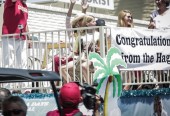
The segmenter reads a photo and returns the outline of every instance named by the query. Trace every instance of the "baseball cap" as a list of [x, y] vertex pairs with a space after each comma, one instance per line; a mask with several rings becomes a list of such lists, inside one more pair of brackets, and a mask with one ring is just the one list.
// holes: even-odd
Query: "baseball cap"
[[97, 19], [96, 22], [96, 26], [105, 26], [105, 20], [101, 19]]
[[80, 102], [81, 93], [79, 87], [76, 83], [72, 82], [68, 83], [67, 83], [62, 86], [64, 87], [61, 87], [59, 96], [60, 98], [61, 104], [63, 104], [67, 102], [70, 102], [74, 104], [74, 105], [78, 105]]

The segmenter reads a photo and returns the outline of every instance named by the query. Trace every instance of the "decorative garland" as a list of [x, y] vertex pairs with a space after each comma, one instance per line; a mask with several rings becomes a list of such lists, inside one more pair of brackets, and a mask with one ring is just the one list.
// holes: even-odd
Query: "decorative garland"
[[54, 97], [54, 94], [53, 93], [47, 94], [49, 93], [31, 93], [27, 94], [13, 94], [19, 96], [25, 99], [39, 99], [50, 98]]
[[[144, 90], [136, 90], [122, 91], [121, 97], [149, 97], [157, 95], [170, 95], [170, 88], [162, 88], [160, 89]], [[53, 93], [47, 94], [49, 93], [31, 93], [29, 94], [15, 94], [13, 95], [17, 95], [25, 99], [39, 99], [50, 98], [54, 97]]]
[[170, 88], [159, 88], [161, 89], [157, 89], [145, 90], [134, 90], [126, 91], [122, 91], [122, 93], [121, 97], [145, 97], [143, 96], [148, 97], [149, 97], [157, 95], [170, 95]]

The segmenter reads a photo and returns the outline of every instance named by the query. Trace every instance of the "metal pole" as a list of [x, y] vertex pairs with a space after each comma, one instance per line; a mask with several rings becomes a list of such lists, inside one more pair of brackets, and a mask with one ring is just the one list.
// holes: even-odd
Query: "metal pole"
[[106, 57], [105, 56], [105, 44], [104, 31], [104, 26], [100, 26], [99, 29], [100, 37], [99, 35], [100, 39], [100, 53], [102, 58]]
[[58, 110], [60, 114], [60, 116], [63, 116], [62, 110], [58, 99], [58, 93], [56, 88], [55, 85], [54, 81], [50, 81], [50, 83], [52, 87], [54, 94], [54, 98], [55, 98], [58, 109]]

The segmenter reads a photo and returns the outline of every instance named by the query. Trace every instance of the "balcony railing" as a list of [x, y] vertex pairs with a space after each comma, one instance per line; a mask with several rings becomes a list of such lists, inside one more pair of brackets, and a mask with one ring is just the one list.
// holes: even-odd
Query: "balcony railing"
[[[91, 51], [96, 52], [96, 47], [100, 48], [99, 53], [103, 59], [106, 55], [108, 50], [112, 45], [112, 47], [117, 46], [113, 41], [113, 32], [112, 28], [108, 27], [84, 27], [86, 28], [81, 28], [57, 30], [50, 31], [34, 32], [18, 34], [2, 35], [1, 38], [5, 38], [8, 40], [17, 36], [26, 35], [26, 42], [29, 43], [28, 36], [31, 37], [32, 43], [31, 47], [27, 46], [25, 51], [27, 55], [24, 58], [26, 63], [26, 67], [22, 67], [16, 64], [17, 59], [15, 51], [13, 57], [13, 61], [8, 64], [4, 64], [3, 47], [3, 43], [1, 40], [0, 47], [0, 67], [13, 68], [25, 68], [35, 70], [49, 70], [55, 71], [57, 67], [56, 66], [55, 61], [58, 57], [59, 61], [58, 63], [59, 67], [58, 72], [63, 81], [59, 83], [56, 83], [56, 86], [61, 87], [63, 83], [71, 81], [79, 81], [82, 83], [86, 82], [87, 83], [92, 84], [93, 80], [93, 74], [95, 69], [87, 57], [88, 57], [89, 53], [89, 45], [91, 46], [90, 49]], [[144, 68], [141, 70], [133, 68], [129, 68], [125, 69], [120, 68], [120, 73], [123, 81], [123, 86], [134, 85], [140, 86], [147, 85], [154, 85], [153, 89], [154, 88], [158, 88], [164, 86], [169, 87], [170, 79], [170, 72], [168, 68], [165, 70], [160, 68], [158, 69], [146, 69]], [[14, 90], [15, 89], [22, 90], [23, 93], [27, 89], [39, 89], [43, 92], [49, 92], [50, 84], [47, 82], [27, 82], [29, 83], [23, 82], [25, 83], [12, 83], [0, 84], [0, 87], [5, 87]], [[63, 66], [62, 57], [68, 58], [70, 54], [74, 49], [78, 45], [78, 51], [83, 51], [78, 53], [79, 55], [73, 53], [72, 56], [73, 59], [72, 62], [66, 61]], [[68, 37], [68, 33], [72, 33], [77, 31], [77, 35], [73, 38]], [[78, 38], [78, 44], [76, 42], [76, 38]], [[165, 30], [165, 35], [169, 35], [167, 33]], [[84, 31], [82, 35], [82, 30]], [[83, 39], [83, 41], [80, 40]]]

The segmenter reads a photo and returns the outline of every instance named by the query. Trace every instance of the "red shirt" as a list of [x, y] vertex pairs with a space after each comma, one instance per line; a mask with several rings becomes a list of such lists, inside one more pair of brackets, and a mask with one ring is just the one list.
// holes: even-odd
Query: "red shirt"
[[[59, 73], [60, 60], [59, 62], [60, 59], [59, 56], [55, 55], [57, 56], [54, 56], [54, 60], [55, 64], [54, 62], [55, 66], [55, 72]], [[69, 57], [66, 62], [66, 60], [62, 61], [64, 60], [61, 60], [61, 64], [63, 65], [67, 64], [65, 63], [68, 62], [73, 61], [73, 58]]]
[[[3, 23], [2, 30], [2, 34], [9, 34], [20, 33], [20, 31], [18, 27], [18, 25], [22, 25], [23, 27], [22, 32], [26, 32], [27, 21], [28, 17], [28, 9], [27, 5], [21, 2], [21, 0], [16, 0], [16, 2], [12, 2], [12, 0], [6, 0], [5, 3], [4, 8]], [[25, 39], [25, 37], [24, 36], [20, 37], [23, 39]], [[20, 38], [19, 36], [14, 37], [16, 38]]]
[[[80, 112], [79, 109], [75, 109], [67, 108], [68, 109], [63, 109], [64, 116], [73, 116], [77, 113]], [[48, 112], [46, 116], [60, 116], [59, 111], [57, 110], [52, 111]]]

